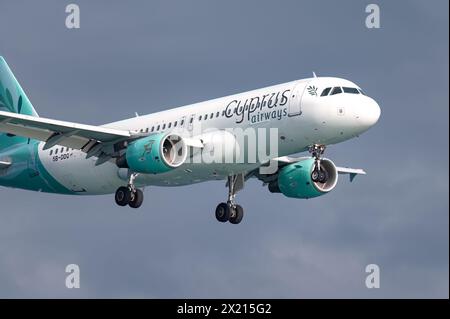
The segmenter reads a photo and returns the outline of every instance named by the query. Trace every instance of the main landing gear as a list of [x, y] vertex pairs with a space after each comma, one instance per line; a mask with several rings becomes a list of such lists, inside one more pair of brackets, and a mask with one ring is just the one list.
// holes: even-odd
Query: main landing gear
[[311, 173], [311, 179], [313, 182], [326, 183], [328, 179], [328, 174], [326, 170], [322, 169], [321, 163], [321, 159], [325, 151], [326, 147], [327, 146], [319, 144], [315, 144], [311, 146], [310, 146], [308, 151], [311, 153], [314, 158], [314, 168]]
[[219, 222], [223, 222], [223, 223], [228, 221], [232, 224], [238, 224], [242, 221], [244, 214], [243, 208], [239, 205], [235, 203], [235, 198], [236, 194], [239, 190], [243, 188], [244, 178], [242, 174], [238, 175], [228, 176], [228, 180], [227, 185], [229, 190], [228, 193], [228, 199], [226, 203], [220, 203], [217, 207], [215, 213], [216, 218]]
[[128, 205], [133, 208], [138, 208], [142, 205], [144, 197], [143, 192], [135, 187], [134, 181], [138, 174], [132, 173], [130, 176], [129, 181], [127, 186], [123, 186], [118, 188], [115, 194], [115, 198], [116, 204], [120, 206], [124, 206]]

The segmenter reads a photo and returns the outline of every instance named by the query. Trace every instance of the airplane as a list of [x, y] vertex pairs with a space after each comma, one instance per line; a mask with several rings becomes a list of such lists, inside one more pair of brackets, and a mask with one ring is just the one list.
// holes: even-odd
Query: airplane
[[[0, 57], [0, 186], [58, 194], [81, 195], [115, 194], [116, 205], [138, 208], [143, 204], [143, 189], [147, 186], [161, 186], [172, 187], [217, 180], [224, 182], [228, 190], [227, 199], [216, 207], [215, 216], [219, 222], [237, 224], [243, 220], [243, 207], [236, 203], [236, 196], [249, 178], [257, 178], [272, 193], [280, 193], [288, 197], [304, 199], [321, 196], [334, 189], [341, 174], [349, 174], [351, 182], [358, 175], [366, 175], [365, 170], [336, 166], [331, 160], [324, 157], [325, 147], [357, 137], [377, 123], [381, 112], [379, 105], [356, 84], [348, 80], [335, 77], [311, 77], [141, 116], [131, 118], [99, 126], [82, 124], [39, 117], [36, 111], [3, 57]], [[309, 152], [308, 156], [293, 156], [303, 152]], [[276, 151], [267, 153], [273, 147]]]

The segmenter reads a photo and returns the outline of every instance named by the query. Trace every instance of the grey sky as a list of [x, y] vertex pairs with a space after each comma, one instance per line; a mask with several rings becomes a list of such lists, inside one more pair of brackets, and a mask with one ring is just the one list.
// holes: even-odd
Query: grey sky
[[[331, 194], [312, 200], [297, 200], [271, 194], [256, 181], [250, 181], [237, 198], [247, 211], [244, 221], [238, 226], [217, 223], [213, 215], [215, 206], [226, 198], [224, 183], [208, 183], [179, 188], [146, 188], [146, 203], [137, 211], [115, 207], [113, 196], [87, 197], [68, 197], [0, 188], [0, 297], [288, 297], [292, 298], [327, 297], [449, 297], [449, 187], [448, 176], [449, 84], [448, 1], [376, 1], [381, 7], [381, 30], [365, 29], [365, 6], [372, 1], [193, 1], [73, 1], [81, 7], [81, 30], [68, 30], [64, 26], [66, 1], [0, 1], [0, 50], [41, 116], [90, 124], [100, 124], [172, 107], [310, 76], [313, 70], [319, 75], [344, 77], [356, 82], [382, 106], [380, 122], [360, 138], [330, 147], [326, 154], [338, 164], [365, 168], [369, 174], [351, 184], [343, 178]], [[81, 289], [66, 290], [64, 269], [68, 263], [78, 263], [81, 269]], [[365, 288], [365, 265], [375, 263], [381, 267], [381, 289]]]

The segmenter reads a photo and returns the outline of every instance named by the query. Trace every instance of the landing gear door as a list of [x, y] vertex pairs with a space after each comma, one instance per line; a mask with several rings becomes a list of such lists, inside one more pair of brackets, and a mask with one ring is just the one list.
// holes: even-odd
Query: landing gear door
[[288, 115], [289, 117], [298, 116], [302, 114], [302, 109], [301, 104], [303, 95], [307, 86], [309, 82], [304, 81], [306, 82], [301, 81], [303, 82], [297, 82], [292, 92], [290, 101], [289, 106]]

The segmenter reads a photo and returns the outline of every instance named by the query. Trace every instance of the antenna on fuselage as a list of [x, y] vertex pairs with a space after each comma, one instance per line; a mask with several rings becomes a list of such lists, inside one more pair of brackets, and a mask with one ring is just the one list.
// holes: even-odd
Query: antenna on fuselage
[[314, 78], [317, 78], [316, 74], [313, 70], [312, 74], [313, 73]]

